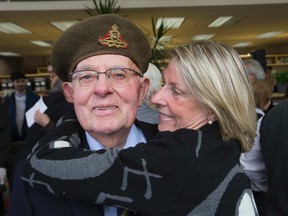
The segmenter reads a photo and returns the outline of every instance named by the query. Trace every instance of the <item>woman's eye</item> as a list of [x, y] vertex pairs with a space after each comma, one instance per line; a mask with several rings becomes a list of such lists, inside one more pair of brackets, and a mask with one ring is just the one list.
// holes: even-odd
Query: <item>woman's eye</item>
[[175, 95], [181, 95], [182, 93], [176, 89], [174, 88], [172, 88], [172, 93]]

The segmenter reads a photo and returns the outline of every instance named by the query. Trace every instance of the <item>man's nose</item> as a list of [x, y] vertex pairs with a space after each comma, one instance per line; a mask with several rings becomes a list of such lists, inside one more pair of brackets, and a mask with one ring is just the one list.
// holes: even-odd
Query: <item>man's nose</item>
[[96, 78], [93, 88], [93, 92], [96, 94], [100, 94], [100, 95], [109, 93], [110, 91], [111, 93], [111, 89], [112, 89], [110, 84], [105, 74], [98, 74], [98, 76]]

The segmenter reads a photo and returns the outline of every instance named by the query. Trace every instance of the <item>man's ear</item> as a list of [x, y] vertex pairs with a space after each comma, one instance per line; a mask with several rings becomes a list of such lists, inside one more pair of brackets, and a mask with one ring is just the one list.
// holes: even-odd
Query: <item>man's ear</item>
[[138, 103], [138, 107], [140, 107], [141, 106], [147, 92], [148, 92], [150, 85], [150, 81], [147, 77], [143, 77], [144, 81], [143, 79], [142, 82], [140, 86], [140, 91]]
[[67, 102], [72, 103], [73, 103], [73, 90], [71, 84], [72, 83], [64, 82], [63, 85], [63, 93]]

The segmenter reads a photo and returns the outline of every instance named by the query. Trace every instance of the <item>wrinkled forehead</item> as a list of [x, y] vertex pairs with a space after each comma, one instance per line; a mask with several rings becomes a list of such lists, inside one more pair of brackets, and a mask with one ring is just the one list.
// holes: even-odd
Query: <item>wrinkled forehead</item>
[[137, 65], [133, 62], [133, 60], [128, 57], [122, 55], [108, 54], [105, 54], [101, 55], [97, 55], [86, 58], [82, 60], [76, 65], [75, 70], [78, 70], [79, 68], [92, 69], [101, 69], [105, 68], [105, 69], [117, 67], [127, 67], [133, 69], [138, 69]]

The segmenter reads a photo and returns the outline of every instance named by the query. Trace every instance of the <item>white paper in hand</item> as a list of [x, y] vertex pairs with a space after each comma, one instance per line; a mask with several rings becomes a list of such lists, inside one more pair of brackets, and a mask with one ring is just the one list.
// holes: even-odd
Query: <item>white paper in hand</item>
[[28, 110], [25, 114], [28, 127], [31, 127], [34, 123], [35, 122], [34, 119], [35, 112], [38, 110], [42, 113], [44, 113], [47, 109], [47, 107], [45, 103], [44, 102], [42, 97], [40, 97], [40, 99], [35, 103], [33, 107]]

